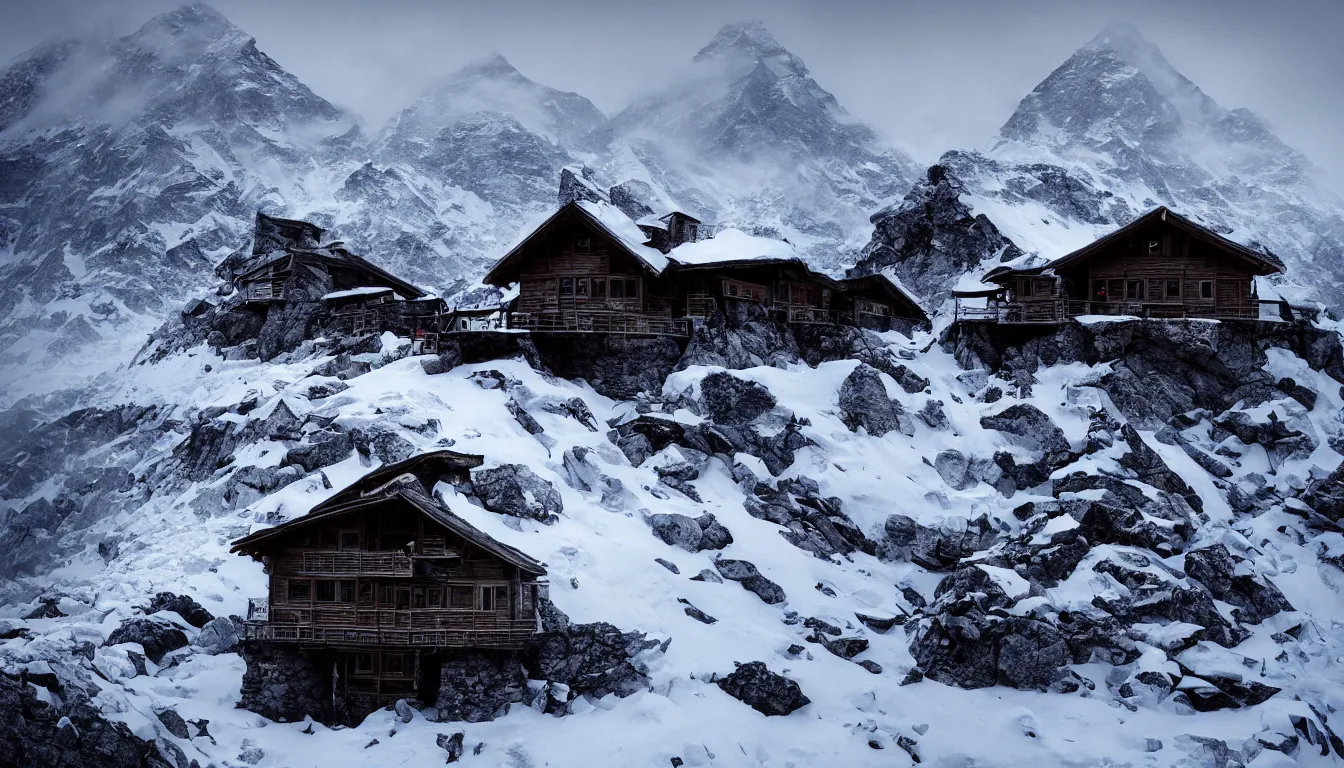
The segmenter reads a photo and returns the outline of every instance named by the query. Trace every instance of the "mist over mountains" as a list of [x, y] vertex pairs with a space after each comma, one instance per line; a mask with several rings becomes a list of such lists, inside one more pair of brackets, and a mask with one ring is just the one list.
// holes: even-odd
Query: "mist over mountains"
[[[759, 22], [722, 28], [671, 83], [607, 117], [580, 94], [561, 92], [530, 79], [498, 54], [447, 75], [383, 126], [369, 127], [315, 93], [257, 48], [251, 37], [209, 6], [189, 5], [151, 19], [140, 30], [110, 43], [65, 39], [46, 42], [9, 63], [0, 75], [0, 358], [6, 370], [6, 401], [82, 378], [125, 361], [164, 314], [214, 287], [213, 264], [245, 243], [253, 211], [310, 218], [376, 261], [445, 294], [475, 278], [527, 222], [551, 209], [560, 168], [585, 163], [608, 185], [636, 179], [654, 207], [679, 206], [713, 222], [788, 239], [823, 268], [894, 269], [934, 305], [963, 272], [1011, 251], [1050, 259], [1158, 204], [1170, 205], [1242, 241], [1271, 249], [1289, 262], [1289, 280], [1312, 288], [1290, 292], [1337, 302], [1344, 228], [1339, 199], [1317, 184], [1310, 164], [1246, 110], [1225, 110], [1172, 68], [1132, 27], [1110, 28], [1079, 50], [1026, 97], [990, 147], [956, 149], [940, 159], [942, 192], [935, 191], [921, 165], [854, 119]], [[1013, 248], [952, 248], [964, 226], [935, 224], [983, 215]]]

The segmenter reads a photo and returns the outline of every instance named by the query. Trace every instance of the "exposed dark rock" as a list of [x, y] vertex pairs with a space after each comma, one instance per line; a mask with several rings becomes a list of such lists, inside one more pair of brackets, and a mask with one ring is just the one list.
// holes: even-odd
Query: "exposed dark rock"
[[40, 599], [38, 607], [24, 616], [25, 620], [56, 618], [62, 617], [66, 615], [59, 609], [59, 598], [44, 597]]
[[467, 650], [451, 652], [441, 661], [439, 679], [439, 693], [434, 705], [437, 720], [444, 722], [449, 721], [482, 722], [491, 720], [505, 713], [510, 705], [523, 702], [526, 689], [526, 677], [520, 657], [510, 653]]
[[830, 639], [820, 632], [813, 636], [832, 654], [847, 660], [852, 660], [854, 656], [868, 649], [869, 643], [867, 639], [855, 637]]
[[962, 518], [949, 518], [938, 529], [921, 525], [907, 515], [890, 515], [884, 524], [884, 537], [878, 546], [877, 553], [883, 560], [894, 561], [909, 560], [929, 570], [938, 571], [953, 568], [962, 559], [991, 546], [997, 541], [998, 535], [989, 522], [988, 516], [984, 515], [972, 521], [966, 521]]
[[786, 598], [784, 591], [780, 586], [762, 575], [753, 563], [743, 560], [720, 559], [715, 561], [715, 566], [721, 576], [725, 579], [738, 582], [746, 589], [755, 594], [764, 602], [768, 604], [776, 604], [784, 602]]
[[212, 620], [214, 616], [191, 597], [184, 595], [179, 595], [169, 592], [159, 592], [151, 601], [145, 612], [150, 615], [161, 611], [170, 611], [175, 612], [189, 624], [199, 629]]
[[1293, 610], [1292, 606], [1272, 582], [1267, 579], [1261, 581], [1250, 575], [1235, 575], [1236, 564], [1225, 546], [1218, 544], [1213, 546], [1189, 552], [1185, 555], [1185, 568], [1187, 575], [1204, 585], [1215, 599], [1232, 604], [1239, 619], [1247, 623], [1256, 624], [1280, 612]]
[[1136, 601], [1109, 602], [1099, 598], [1094, 598], [1094, 603], [1126, 624], [1139, 622], [1154, 623], [1184, 622], [1204, 627], [1192, 635], [1191, 640], [1206, 639], [1228, 648], [1234, 647], [1248, 636], [1249, 632], [1228, 622], [1217, 609], [1208, 593], [1198, 588], [1173, 587], [1165, 589]]
[[744, 507], [751, 516], [778, 524], [786, 528], [781, 535], [792, 544], [823, 558], [860, 551], [872, 554], [876, 551], [876, 544], [868, 539], [843, 511], [840, 499], [836, 497], [821, 497], [819, 485], [812, 479], [801, 476], [793, 479], [778, 481], [774, 489], [763, 483], [756, 483], [752, 495], [745, 498]]
[[243, 634], [241, 623], [234, 617], [217, 617], [206, 624], [193, 642], [193, 646], [207, 654], [213, 655], [234, 651], [237, 647]]
[[710, 513], [705, 513], [694, 520], [701, 528], [702, 536], [699, 546], [699, 550], [720, 550], [734, 542], [731, 532], [724, 526]]
[[707, 614], [696, 607], [684, 598], [678, 598], [678, 602], [684, 604], [684, 611], [686, 615], [704, 624], [711, 625], [717, 622], [717, 619]]
[[725, 372], [714, 372], [705, 377], [700, 384], [700, 401], [702, 412], [719, 425], [740, 426], [749, 423], [775, 406], [776, 400], [766, 388], [757, 383], [742, 379]]
[[1070, 650], [1059, 632], [1049, 624], [1020, 617], [999, 618], [974, 610], [960, 615], [945, 613], [934, 617], [922, 631], [910, 649], [923, 675], [946, 684], [966, 688], [978, 688], [1001, 684], [1025, 690], [1046, 690], [1064, 675], [1063, 667], [1072, 661]]
[[544, 634], [528, 666], [533, 678], [563, 684], [569, 687], [570, 696], [585, 695], [600, 698], [612, 693], [624, 697], [648, 687], [649, 679], [633, 661], [638, 654], [659, 645], [659, 641], [647, 639], [643, 632], [623, 632], [615, 626], [602, 622], [588, 624], [571, 624], [561, 630]]
[[913, 426], [900, 404], [887, 396], [887, 390], [877, 370], [865, 364], [860, 364], [843, 382], [839, 391], [839, 406], [842, 420], [853, 432], [862, 426], [871, 435], [879, 437], [889, 432], [899, 430], [908, 435], [913, 434]]
[[675, 339], [668, 337], [639, 338], [616, 335], [555, 333], [538, 335], [532, 340], [541, 363], [554, 374], [565, 378], [586, 380], [597, 392], [615, 399], [633, 399], [639, 392], [657, 392], [679, 361], [683, 352]]
[[106, 720], [85, 694], [63, 698], [55, 705], [39, 698], [35, 687], [0, 673], [0, 765], [18, 768], [181, 768], [162, 756], [155, 741], [146, 741], [138, 737], [124, 724]]
[[548, 522], [554, 521], [563, 510], [563, 502], [559, 493], [550, 482], [538, 476], [522, 464], [506, 464], [495, 468], [475, 471], [472, 475], [472, 487], [485, 508], [496, 513]]
[[782, 367], [802, 360], [795, 337], [787, 326], [770, 318], [764, 307], [752, 302], [730, 302], [729, 306], [712, 314], [694, 333], [676, 368], [682, 370], [695, 365], [712, 366], [738, 370], [764, 365]]
[[990, 263], [997, 254], [1004, 262], [1023, 255], [1021, 250], [999, 231], [986, 215], [973, 213], [960, 199], [961, 182], [946, 164], [929, 167], [926, 178], [918, 182], [901, 201], [873, 214], [874, 233], [853, 272], [857, 274], [873, 274], [892, 267], [901, 280], [932, 305], [941, 303], [954, 281], [983, 262]]
[[329, 428], [308, 435], [308, 442], [290, 448], [283, 463], [299, 465], [306, 472], [312, 472], [339, 462], [349, 457], [354, 447], [354, 440], [352, 435], [346, 431]]
[[690, 578], [690, 580], [714, 583], [722, 583], [722, 579], [715, 571], [708, 569], [702, 569], [698, 574]]
[[141, 645], [149, 659], [158, 664], [168, 652], [188, 646], [188, 639], [183, 632], [170, 624], [150, 619], [134, 618], [126, 620], [108, 636], [107, 645], [114, 645], [120, 643], [137, 643]]
[[1309, 411], [1314, 409], [1318, 396], [1316, 392], [1300, 384], [1290, 377], [1285, 377], [1276, 382], [1275, 388], [1298, 402]]
[[241, 685], [240, 706], [270, 719], [282, 722], [298, 722], [309, 716], [320, 722], [332, 722], [330, 687], [331, 673], [330, 668], [324, 668], [319, 659], [296, 648], [273, 644], [244, 643], [240, 648], [247, 667]]
[[938, 400], [930, 399], [925, 404], [918, 413], [921, 420], [932, 429], [939, 430], [949, 429], [951, 425], [949, 420], [944, 411], [942, 402]]
[[173, 709], [170, 708], [156, 712], [157, 718], [171, 734], [180, 739], [189, 739], [190, 735], [185, 720]]
[[1344, 462], [1326, 477], [1310, 484], [1302, 499], [1313, 511], [1330, 521], [1337, 523], [1344, 518]]
[[662, 558], [655, 558], [655, 561], [674, 574], [679, 574], [680, 571], [676, 564]]
[[691, 518], [684, 515], [674, 514], [654, 514], [649, 519], [649, 523], [655, 535], [666, 544], [679, 547], [691, 552], [701, 551], [701, 541], [703, 534], [700, 526]]
[[1041, 452], [1045, 465], [1055, 467], [1066, 464], [1070, 457], [1070, 446], [1061, 429], [1052, 422], [1048, 416], [1034, 406], [1020, 402], [995, 414], [982, 417], [980, 423], [983, 428], [999, 431], [1011, 435], [1020, 443], [1034, 451]]
[[717, 685], [726, 693], [767, 716], [780, 716], [787, 715], [810, 703], [796, 682], [770, 671], [763, 662], [756, 661], [740, 665], [735, 671], [717, 681]]
[[447, 753], [446, 763], [450, 764], [458, 761], [464, 755], [464, 745], [463, 747], [464, 736], [464, 732], [456, 732], [449, 736], [439, 733], [436, 737], [436, 744]]

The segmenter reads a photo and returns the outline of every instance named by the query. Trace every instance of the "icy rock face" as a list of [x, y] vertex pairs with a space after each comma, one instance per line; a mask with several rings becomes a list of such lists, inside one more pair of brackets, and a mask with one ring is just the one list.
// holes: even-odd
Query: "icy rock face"
[[986, 215], [973, 213], [961, 199], [963, 188], [960, 180], [944, 165], [935, 165], [928, 170], [925, 178], [916, 184], [901, 201], [872, 214], [873, 234], [853, 274], [875, 274], [892, 267], [903, 283], [936, 306], [960, 277], [984, 263], [1007, 262], [1022, 257], [1022, 252], [1002, 234]]
[[548, 481], [538, 476], [527, 467], [519, 464], [507, 464], [496, 468], [476, 471], [472, 476], [473, 494], [477, 496], [485, 508], [498, 513], [515, 517], [535, 519], [544, 522], [552, 522], [563, 510], [563, 499]]
[[[654, 178], [664, 194], [711, 222], [771, 231], [789, 239], [816, 261], [835, 264], [836, 255], [850, 250], [868, 234], [867, 214], [906, 191], [916, 172], [910, 157], [882, 142], [870, 128], [853, 120], [830, 94], [817, 84], [800, 58], [783, 47], [762, 24], [755, 22], [724, 26], [696, 56], [689, 69], [663, 90], [647, 95], [613, 117], [601, 132], [609, 159], [598, 168], [611, 179]], [[746, 175], [749, 168], [771, 168], [770, 173]]]

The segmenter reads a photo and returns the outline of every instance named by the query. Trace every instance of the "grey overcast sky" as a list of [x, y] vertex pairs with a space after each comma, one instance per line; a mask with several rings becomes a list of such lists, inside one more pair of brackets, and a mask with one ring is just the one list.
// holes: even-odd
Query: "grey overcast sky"
[[[886, 0], [659, 0], [215, 0], [211, 4], [257, 39], [258, 46], [324, 97], [351, 109], [375, 126], [410, 101], [435, 78], [492, 51], [499, 51], [527, 76], [554, 87], [580, 92], [609, 115], [689, 59], [726, 22], [758, 19], [809, 66], [815, 79], [849, 110], [928, 163], [946, 149], [983, 146], [1028, 91], [1109, 22], [1130, 21], [1163, 50], [1171, 63], [1227, 108], [1248, 107], [1265, 118], [1285, 141], [1301, 150], [1320, 167], [1337, 190], [1344, 188], [1344, 0], [1134, 0], [1097, 2], [1092, 0]], [[179, 3], [172, 0], [0, 0], [0, 61], [62, 31], [124, 33]]]

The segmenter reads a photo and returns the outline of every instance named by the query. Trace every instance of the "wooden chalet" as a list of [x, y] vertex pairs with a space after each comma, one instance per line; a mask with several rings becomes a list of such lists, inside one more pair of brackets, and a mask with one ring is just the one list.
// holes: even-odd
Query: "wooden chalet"
[[[505, 255], [484, 278], [485, 283], [503, 287], [518, 283], [518, 298], [507, 325], [535, 332], [570, 332], [641, 335], [689, 336], [696, 326], [717, 311], [731, 312], [747, 304], [757, 304], [783, 322], [798, 324], [862, 324], [885, 331], [897, 319], [919, 324], [928, 320], [918, 302], [889, 278], [876, 276], [838, 280], [812, 270], [786, 241], [755, 237], [731, 228], [709, 240], [697, 219], [678, 212], [633, 221], [612, 206], [583, 200], [568, 203]], [[655, 218], [667, 228], [653, 226]]]
[[436, 695], [439, 660], [454, 649], [520, 649], [533, 642], [540, 631], [539, 600], [543, 596], [545, 568], [529, 556], [494, 539], [456, 515], [432, 495], [436, 482], [461, 482], [483, 458], [442, 449], [378, 469], [296, 519], [236, 540], [230, 550], [264, 562], [269, 578], [269, 596], [251, 601], [245, 626], [245, 643], [264, 646], [284, 645], [314, 655], [317, 668], [332, 670], [332, 697], [354, 720], [399, 698]]
[[1013, 324], [1058, 323], [1083, 315], [1121, 315], [1152, 318], [1258, 319], [1260, 301], [1256, 295], [1254, 278], [1282, 272], [1284, 266], [1274, 257], [1240, 245], [1161, 206], [1093, 243], [1042, 266], [1029, 269], [1000, 268], [985, 275], [982, 286], [954, 292], [957, 321]]
[[337, 326], [346, 332], [359, 333], [393, 330], [411, 333], [418, 328], [436, 327], [443, 312], [442, 301], [347, 249], [340, 241], [321, 245], [320, 240], [325, 231], [307, 222], [270, 217], [258, 213], [252, 257], [232, 279], [242, 306], [258, 309], [287, 302], [321, 302], [328, 307]]

